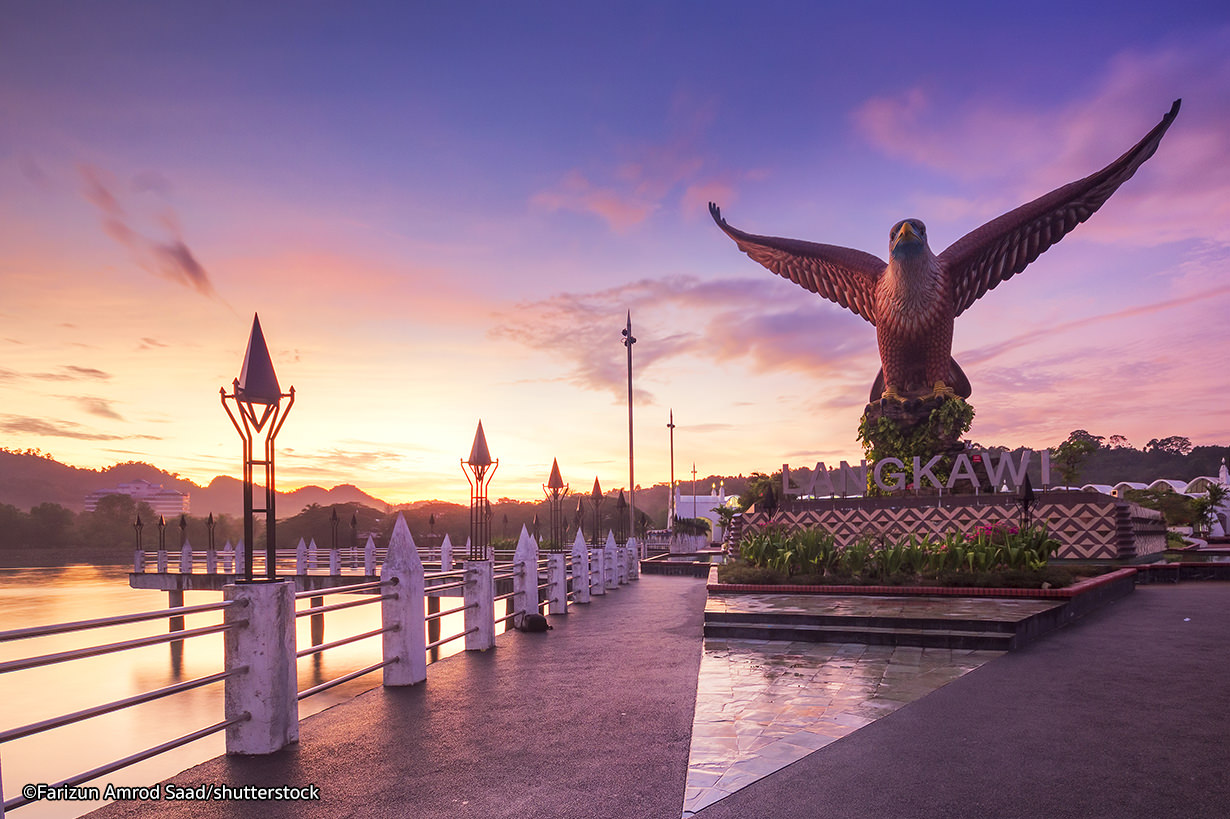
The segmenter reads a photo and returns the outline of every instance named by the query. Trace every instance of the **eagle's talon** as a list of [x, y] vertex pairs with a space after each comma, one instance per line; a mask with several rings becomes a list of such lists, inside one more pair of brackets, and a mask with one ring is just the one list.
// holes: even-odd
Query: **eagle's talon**
[[882, 407], [886, 401], [895, 401], [899, 403], [904, 403], [906, 399], [899, 395], [896, 386], [887, 386], [880, 399]]
[[942, 381], [936, 381], [932, 393], [932, 397], [955, 397], [955, 390]]

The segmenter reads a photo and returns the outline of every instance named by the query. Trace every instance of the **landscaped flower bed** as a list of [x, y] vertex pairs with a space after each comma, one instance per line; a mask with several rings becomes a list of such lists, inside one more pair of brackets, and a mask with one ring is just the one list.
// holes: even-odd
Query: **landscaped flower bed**
[[740, 541], [740, 558], [718, 568], [721, 583], [765, 585], [869, 585], [1025, 588], [1061, 588], [1104, 569], [1093, 567], [1070, 568], [1047, 565], [1060, 545], [1042, 526], [1020, 527], [1010, 524], [978, 527], [970, 536], [952, 532], [942, 538], [910, 534], [895, 539], [869, 535], [842, 549], [831, 534], [821, 528], [796, 531], [773, 525], [753, 528]]

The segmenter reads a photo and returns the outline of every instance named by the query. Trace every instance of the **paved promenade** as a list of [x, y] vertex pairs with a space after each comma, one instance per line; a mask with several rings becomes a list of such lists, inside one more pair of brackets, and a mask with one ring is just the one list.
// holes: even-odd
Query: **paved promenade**
[[[269, 758], [216, 759], [178, 775], [173, 782], [321, 786], [320, 803], [114, 803], [91, 815], [102, 817], [589, 817], [677, 819], [682, 813], [700, 658], [704, 584], [696, 579], [643, 575], [641, 579], [552, 621], [556, 629], [544, 635], [509, 634], [498, 638], [495, 651], [457, 656], [430, 666], [428, 683], [408, 689], [375, 690], [302, 722], [300, 744]], [[694, 814], [700, 819], [764, 817], [1007, 817], [1225, 817], [1230, 815], [1230, 778], [1223, 767], [1230, 716], [1230, 582], [1142, 586], [1135, 593], [1019, 651], [1004, 654]]]
[[96, 817], [235, 817], [257, 819], [280, 817], [517, 817], [521, 819], [573, 817], [675, 817], [681, 816], [701, 647], [705, 584], [697, 578], [646, 576], [550, 619], [554, 629], [544, 634], [511, 633], [497, 637], [495, 650], [457, 655], [429, 666], [427, 683], [401, 689], [377, 689], [302, 721], [299, 744], [266, 758], [218, 758], [183, 772], [170, 781], [185, 784], [320, 785], [322, 797], [318, 803], [111, 803], [90, 815]]

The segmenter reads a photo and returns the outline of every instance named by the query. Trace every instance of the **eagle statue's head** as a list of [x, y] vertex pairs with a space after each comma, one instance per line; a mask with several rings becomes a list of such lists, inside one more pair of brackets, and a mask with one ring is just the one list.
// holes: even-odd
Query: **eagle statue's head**
[[911, 257], [924, 252], [928, 247], [926, 236], [926, 227], [922, 221], [912, 218], [901, 221], [894, 225], [890, 231], [890, 256], [900, 258]]

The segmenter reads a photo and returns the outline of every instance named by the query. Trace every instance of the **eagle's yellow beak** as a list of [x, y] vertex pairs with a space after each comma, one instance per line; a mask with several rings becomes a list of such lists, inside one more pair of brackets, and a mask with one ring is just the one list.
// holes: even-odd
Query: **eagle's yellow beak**
[[901, 241], [914, 242], [919, 241], [920, 237], [909, 222], [904, 222], [894, 238], [890, 250], [894, 249]]

